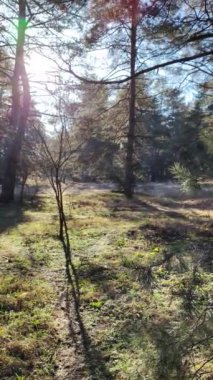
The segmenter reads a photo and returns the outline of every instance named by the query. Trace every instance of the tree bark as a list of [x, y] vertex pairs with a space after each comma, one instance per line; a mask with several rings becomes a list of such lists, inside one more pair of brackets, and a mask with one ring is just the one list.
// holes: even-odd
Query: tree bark
[[1, 201], [5, 203], [12, 201], [14, 199], [17, 165], [19, 161], [21, 150], [26, 128], [30, 105], [30, 97], [29, 84], [24, 61], [24, 50], [25, 36], [27, 24], [26, 17], [26, 0], [19, 0], [18, 4], [19, 8], [18, 19], [18, 33], [16, 50], [15, 63], [12, 81], [12, 99], [11, 122], [14, 132], [14, 137], [9, 146], [4, 161], [4, 173], [2, 186]]
[[136, 67], [136, 57], [137, 53], [136, 49], [137, 29], [137, 10], [138, 0], [134, 0], [132, 6], [131, 32], [131, 52], [130, 73], [131, 79], [130, 84], [130, 88], [129, 111], [129, 123], [127, 139], [127, 148], [126, 157], [125, 172], [124, 189], [124, 193], [128, 199], [133, 197], [134, 191], [135, 182], [134, 173], [134, 152], [135, 130], [135, 125], [136, 121], [135, 114], [136, 89], [135, 71]]

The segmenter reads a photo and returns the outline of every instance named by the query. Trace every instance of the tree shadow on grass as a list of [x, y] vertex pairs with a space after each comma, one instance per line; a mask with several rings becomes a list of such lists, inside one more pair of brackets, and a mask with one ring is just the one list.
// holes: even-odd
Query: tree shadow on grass
[[[129, 312], [125, 316], [125, 321], [117, 331], [117, 341], [125, 342], [129, 350], [136, 350], [136, 356], [138, 351], [142, 350], [144, 354], [150, 356], [149, 362], [153, 354], [152, 370], [153, 368], [152, 380], [172, 380], [201, 379], [200, 376], [195, 376], [205, 365], [212, 361], [211, 343], [212, 339], [212, 330], [211, 317], [208, 312], [210, 305], [203, 306], [202, 310], [193, 314], [189, 314], [183, 303], [180, 307], [181, 313], [178, 319], [169, 320], [167, 315], [159, 316], [158, 311], [153, 310], [152, 315], [147, 319], [142, 316], [138, 317], [133, 313]], [[204, 354], [207, 360], [200, 364], [199, 362], [195, 369], [195, 359], [198, 346], [200, 351], [204, 350]]]
[[[158, 314], [158, 310], [153, 309], [147, 318], [145, 309], [135, 310], [131, 306], [127, 308], [121, 308], [122, 294], [117, 293], [118, 297], [110, 314], [114, 314], [111, 318], [111, 327], [115, 322], [115, 334], [112, 335], [111, 340], [114, 346], [113, 353], [119, 346], [120, 358], [120, 368], [122, 368], [122, 357], [129, 358], [129, 366], [124, 366], [124, 370], [128, 368], [128, 378], [132, 378], [131, 371], [135, 371], [140, 377], [136, 378], [145, 378], [144, 369], [151, 370], [152, 374], [147, 375], [154, 380], [171, 380], [169, 379], [183, 380], [188, 379], [188, 374], [191, 373], [191, 365], [188, 356], [196, 350], [197, 344], [202, 345], [204, 349], [210, 343], [212, 336], [212, 329], [205, 321], [207, 307], [199, 314], [195, 316], [192, 322], [187, 325], [190, 316], [186, 313], [187, 309], [183, 305], [181, 310], [184, 311], [180, 317], [179, 321], [175, 320], [169, 321], [167, 315], [162, 312], [162, 316]], [[100, 272], [98, 276], [98, 265], [95, 272], [95, 277], [91, 280], [95, 282], [106, 290], [102, 283], [107, 281], [110, 277], [99, 266]], [[95, 271], [93, 266], [88, 270], [88, 274]], [[140, 363], [141, 357], [143, 362], [140, 368]], [[107, 347], [111, 347], [109, 341]], [[104, 307], [102, 313], [104, 318]], [[106, 342], [102, 345], [106, 347]], [[185, 329], [183, 328], [184, 323]]]
[[186, 220], [188, 218], [182, 213], [171, 208], [166, 203], [166, 209], [164, 203], [155, 199], [154, 202], [151, 197], [146, 197], [142, 200], [135, 197], [133, 200], [117, 199], [107, 202], [106, 207], [111, 211], [111, 217], [119, 219], [119, 218], [131, 221], [143, 219], [141, 213], [143, 213], [143, 217], [155, 216], [156, 217], [166, 216], [170, 218], [182, 220]]
[[106, 362], [99, 348], [95, 345], [90, 336], [86, 327], [85, 326], [81, 312], [81, 301], [80, 294], [79, 281], [77, 273], [72, 261], [71, 254], [71, 250], [67, 244], [64, 238], [62, 242], [66, 260], [66, 271], [68, 284], [67, 288], [66, 297], [66, 314], [68, 321], [69, 329], [69, 333], [72, 340], [74, 342], [76, 351], [78, 352], [80, 351], [83, 355], [85, 364], [88, 371], [92, 380], [113, 380], [114, 378], [107, 369]]
[[213, 207], [213, 197], [209, 197], [205, 196], [207, 197], [196, 197], [198, 198], [192, 197], [187, 199], [183, 199], [163, 198], [158, 198], [156, 199], [158, 204], [162, 206], [165, 206], [170, 207], [173, 209], [183, 208], [186, 209], [197, 209], [201, 211], [208, 211], [212, 209]]
[[[132, 315], [132, 322], [130, 316], [128, 316], [128, 322], [123, 325], [117, 333], [117, 340], [125, 342], [132, 352], [134, 357], [140, 356], [140, 351], [143, 352], [142, 357], [143, 357], [146, 370], [151, 372], [148, 376], [155, 380], [168, 380], [172, 379], [181, 380], [185, 380], [185, 368], [182, 359], [184, 355], [183, 352], [183, 348], [181, 345], [181, 337], [174, 339], [174, 336], [170, 333], [171, 328], [170, 324], [166, 321], [157, 322], [153, 321], [136, 320]], [[147, 362], [148, 358], [150, 361], [150, 368]], [[143, 375], [140, 372], [140, 365], [138, 371], [141, 376]]]
[[123, 289], [116, 289], [115, 284], [119, 277], [117, 271], [112, 268], [107, 268], [104, 266], [100, 264], [93, 263], [88, 260], [88, 262], [82, 267], [78, 269], [78, 274], [79, 278], [84, 279], [95, 285], [98, 289], [98, 293], [100, 290], [100, 294], [103, 294], [105, 298], [113, 300], [120, 296], [121, 292], [124, 290], [125, 286], [122, 286]]

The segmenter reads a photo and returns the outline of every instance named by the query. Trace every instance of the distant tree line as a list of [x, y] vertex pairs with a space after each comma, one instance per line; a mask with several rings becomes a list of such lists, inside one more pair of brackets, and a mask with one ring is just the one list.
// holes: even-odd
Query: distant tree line
[[[0, 9], [0, 27], [1, 31], [0, 46], [0, 175], [2, 186], [1, 201], [6, 202], [13, 200], [15, 186], [18, 179], [22, 180], [22, 189], [30, 172], [41, 171], [41, 134], [51, 146], [60, 143], [61, 116], [66, 119], [66, 132], [71, 138], [70, 151], [76, 153], [70, 155], [70, 159], [62, 176], [82, 180], [92, 180], [97, 179], [117, 181], [127, 197], [133, 197], [135, 185], [138, 180], [160, 181], [170, 179], [173, 174], [178, 178], [188, 175], [197, 178], [211, 177], [212, 173], [212, 79], [212, 7], [210, 1], [201, 2], [197, 0], [188, 1], [158, 1], [144, 2], [139, 0], [99, 1], [42, 1], [11, 0], [2, 2]], [[41, 121], [42, 112], [33, 99], [33, 83], [27, 73], [26, 60], [34, 50], [52, 59], [58, 68], [57, 83], [54, 90], [49, 92], [50, 101], [53, 105], [49, 120]], [[108, 52], [108, 69], [107, 78], [100, 78], [88, 62], [89, 55], [94, 52], [98, 58], [98, 53], [101, 49]], [[189, 88], [197, 94], [189, 98]], [[51, 124], [53, 131], [50, 135]]]

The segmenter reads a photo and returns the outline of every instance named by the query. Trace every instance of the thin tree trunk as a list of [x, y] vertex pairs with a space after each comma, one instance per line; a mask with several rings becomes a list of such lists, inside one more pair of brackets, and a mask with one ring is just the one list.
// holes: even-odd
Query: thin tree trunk
[[28, 178], [29, 173], [27, 167], [24, 172], [23, 172], [21, 184], [20, 197], [20, 203], [23, 203], [24, 195], [25, 186]]
[[16, 177], [17, 165], [19, 161], [22, 145], [27, 124], [30, 104], [30, 95], [28, 78], [26, 73], [24, 61], [24, 52], [25, 34], [27, 25], [26, 18], [26, 0], [19, 0], [18, 30], [18, 34], [16, 51], [15, 64], [12, 81], [12, 102], [11, 121], [14, 131], [14, 138], [9, 145], [4, 162], [4, 173], [2, 187], [1, 201], [6, 202], [11, 202], [14, 198], [15, 185]]
[[135, 180], [134, 175], [134, 152], [135, 130], [135, 125], [136, 121], [135, 114], [136, 89], [135, 76], [134, 78], [135, 73], [136, 57], [137, 53], [136, 49], [137, 27], [137, 6], [138, 0], [134, 0], [132, 5], [132, 9], [131, 32], [131, 61], [130, 74], [132, 78], [130, 82], [130, 88], [129, 111], [129, 125], [127, 139], [127, 146], [126, 159], [125, 172], [124, 189], [124, 193], [128, 198], [132, 198], [134, 191]]

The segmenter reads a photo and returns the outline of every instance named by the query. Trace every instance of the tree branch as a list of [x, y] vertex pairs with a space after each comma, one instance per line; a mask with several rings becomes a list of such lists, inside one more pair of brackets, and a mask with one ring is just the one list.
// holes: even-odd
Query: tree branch
[[102, 84], [110, 85], [111, 84], [119, 84], [127, 82], [133, 78], [133, 77], [137, 77], [143, 74], [154, 71], [155, 70], [169, 66], [180, 63], [185, 63], [191, 61], [208, 56], [213, 56], [213, 50], [212, 50], [200, 53], [186, 57], [176, 59], [162, 63], [140, 70], [136, 72], [134, 76], [129, 76], [119, 80], [110, 80], [112, 81], [101, 79], [103, 80], [96, 80], [88, 79], [77, 74], [72, 70], [71, 66], [70, 64], [69, 70], [65, 70], [70, 73], [77, 79], [86, 83], [97, 84], [97, 83]]

